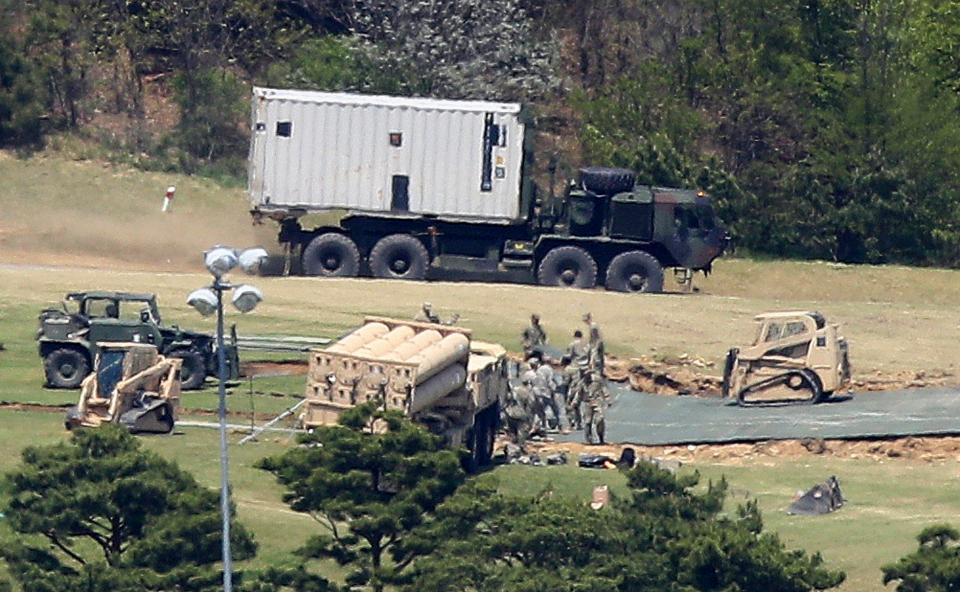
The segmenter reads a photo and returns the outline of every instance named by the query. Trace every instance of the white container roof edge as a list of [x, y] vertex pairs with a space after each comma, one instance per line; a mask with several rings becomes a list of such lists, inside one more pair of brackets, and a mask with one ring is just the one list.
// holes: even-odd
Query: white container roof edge
[[517, 114], [521, 111], [521, 105], [517, 103], [508, 103], [481, 101], [440, 99], [345, 93], [278, 89], [259, 87], [253, 87], [254, 96], [265, 99], [312, 103], [339, 104], [357, 106], [378, 106], [398, 108], [410, 108], [424, 110], [455, 111], [486, 112]]

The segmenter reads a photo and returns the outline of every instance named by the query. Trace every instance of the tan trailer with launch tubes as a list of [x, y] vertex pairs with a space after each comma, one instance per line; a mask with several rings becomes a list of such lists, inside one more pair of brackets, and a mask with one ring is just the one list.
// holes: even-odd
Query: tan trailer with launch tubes
[[477, 466], [489, 463], [499, 419], [499, 397], [507, 388], [506, 352], [500, 345], [471, 341], [471, 331], [457, 327], [368, 316], [361, 327], [325, 349], [311, 351], [304, 407], [298, 419], [307, 428], [336, 424], [343, 412], [359, 404], [377, 400], [387, 409], [399, 410], [443, 437], [448, 445], [468, 447]]

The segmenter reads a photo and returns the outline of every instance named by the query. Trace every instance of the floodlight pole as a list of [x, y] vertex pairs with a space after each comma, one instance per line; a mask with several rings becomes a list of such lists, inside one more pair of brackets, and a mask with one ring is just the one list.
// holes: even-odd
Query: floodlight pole
[[219, 381], [218, 390], [218, 406], [220, 449], [221, 483], [222, 542], [223, 586], [224, 592], [232, 592], [232, 565], [230, 535], [229, 467], [227, 439], [226, 414], [226, 395], [225, 384], [227, 379], [226, 360], [224, 348], [223, 292], [232, 288], [229, 284], [222, 282], [220, 278], [215, 277], [212, 287], [217, 297], [217, 328], [218, 372]]

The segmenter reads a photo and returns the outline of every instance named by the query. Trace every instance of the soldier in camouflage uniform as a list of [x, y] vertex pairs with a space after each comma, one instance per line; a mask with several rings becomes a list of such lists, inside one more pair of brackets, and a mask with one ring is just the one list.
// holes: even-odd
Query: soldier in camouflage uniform
[[594, 371], [590, 371], [585, 374], [585, 396], [583, 407], [584, 439], [587, 444], [605, 444], [605, 409], [608, 402], [608, 396], [602, 375]]
[[439, 316], [433, 312], [432, 305], [430, 302], [424, 302], [419, 313], [415, 316], [414, 321], [437, 324], [441, 324], [441, 320]]
[[508, 434], [515, 444], [523, 450], [527, 438], [533, 430], [532, 421], [534, 410], [535, 401], [529, 376], [521, 376], [521, 385], [510, 389], [509, 398], [504, 408], [504, 417]]
[[538, 314], [532, 314], [529, 327], [525, 328], [522, 334], [522, 346], [525, 359], [530, 357], [537, 348], [547, 343], [547, 336], [543, 328], [540, 323], [540, 318]]
[[588, 348], [589, 364], [590, 370], [598, 373], [603, 377], [605, 362], [605, 349], [604, 342], [601, 336], [599, 328], [594, 322], [590, 327]]
[[530, 366], [533, 373], [533, 390], [536, 401], [535, 409], [538, 422], [538, 428], [544, 431], [551, 429], [560, 429], [565, 422], [565, 414], [562, 409], [562, 405], [558, 405], [555, 396], [557, 388], [557, 379], [553, 370], [550, 366], [534, 358], [530, 362]]
[[567, 380], [566, 415], [573, 429], [582, 429], [581, 403], [584, 399], [584, 373], [589, 369], [589, 352], [581, 331], [577, 330], [574, 334], [574, 340], [570, 343], [565, 356], [567, 363], [565, 370]]

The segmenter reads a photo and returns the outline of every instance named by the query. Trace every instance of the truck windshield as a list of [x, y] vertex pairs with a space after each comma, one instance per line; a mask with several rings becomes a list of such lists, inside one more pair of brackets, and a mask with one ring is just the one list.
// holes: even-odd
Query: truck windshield
[[715, 228], [715, 222], [713, 214], [712, 207], [708, 205], [699, 205], [695, 206], [687, 204], [678, 206], [675, 211], [675, 218], [678, 227], [684, 227], [695, 230], [704, 230], [708, 231]]
[[712, 230], [716, 227], [716, 223], [712, 206], [708, 205], [698, 205], [696, 208], [696, 213], [699, 220], [700, 228], [707, 230]]

